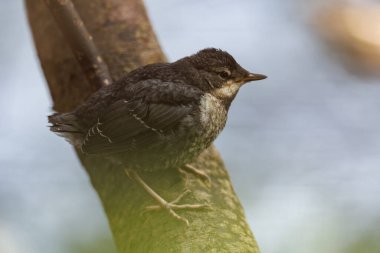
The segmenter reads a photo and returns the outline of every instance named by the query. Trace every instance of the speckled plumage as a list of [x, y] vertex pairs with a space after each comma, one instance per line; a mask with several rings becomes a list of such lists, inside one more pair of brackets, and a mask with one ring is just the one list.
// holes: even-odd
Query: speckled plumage
[[241, 67], [227, 52], [211, 48], [202, 50], [196, 54], [179, 60], [173, 63], [163, 63], [148, 65], [133, 71], [109, 87], [104, 87], [90, 97], [73, 112], [48, 116], [52, 131], [62, 135], [72, 143], [81, 148], [83, 152], [92, 155], [102, 155], [121, 163], [130, 169], [139, 170], [153, 170], [177, 168], [192, 161], [206, 148], [211, 144], [226, 124], [228, 110], [240, 87], [246, 82], [265, 78], [265, 76], [250, 73]]

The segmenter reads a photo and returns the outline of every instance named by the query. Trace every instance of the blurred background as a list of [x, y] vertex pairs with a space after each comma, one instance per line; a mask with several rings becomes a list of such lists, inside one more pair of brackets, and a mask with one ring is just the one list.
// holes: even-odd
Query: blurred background
[[[162, 46], [171, 61], [211, 46], [227, 50], [248, 70], [268, 75], [269, 79], [259, 83], [249, 84], [243, 88], [232, 106], [226, 128], [216, 142], [230, 173], [235, 188], [245, 209], [248, 220], [263, 253], [359, 253], [380, 253], [380, 27], [380, 5], [379, 1], [245, 0], [193, 0], [146, 0], [147, 7]], [[38, 62], [21, 0], [0, 0], [0, 205], [0, 253], [38, 253], [115, 252], [107, 221], [97, 196], [69, 144], [48, 131], [46, 117], [51, 111], [52, 103]]]

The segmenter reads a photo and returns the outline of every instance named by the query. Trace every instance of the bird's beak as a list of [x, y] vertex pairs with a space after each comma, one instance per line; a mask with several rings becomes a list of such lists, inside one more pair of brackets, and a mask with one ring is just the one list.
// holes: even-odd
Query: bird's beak
[[267, 78], [267, 76], [260, 74], [250, 73], [245, 77], [244, 77], [242, 81], [244, 82], [248, 82], [253, 81], [262, 80]]

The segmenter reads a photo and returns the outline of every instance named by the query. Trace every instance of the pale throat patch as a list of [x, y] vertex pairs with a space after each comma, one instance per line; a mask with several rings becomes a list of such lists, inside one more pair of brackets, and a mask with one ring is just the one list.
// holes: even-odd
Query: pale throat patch
[[218, 98], [213, 95], [209, 94], [206, 94], [202, 97], [200, 106], [201, 112], [201, 117], [200, 119], [202, 124], [205, 126], [211, 127], [211, 125], [220, 123], [219, 122], [219, 121], [223, 121], [226, 116], [227, 113], [222, 103]]
[[223, 87], [216, 89], [212, 92], [213, 95], [220, 98], [227, 98], [235, 95], [238, 91], [240, 87], [240, 84], [237, 83], [232, 81], [228, 81]]

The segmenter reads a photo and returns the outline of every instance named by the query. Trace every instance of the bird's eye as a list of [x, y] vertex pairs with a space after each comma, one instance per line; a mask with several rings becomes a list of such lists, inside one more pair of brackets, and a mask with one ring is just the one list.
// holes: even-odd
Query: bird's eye
[[221, 71], [220, 73], [219, 71], [219, 76], [223, 78], [224, 79], [228, 78], [230, 75], [231, 74], [227, 71]]

